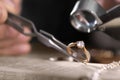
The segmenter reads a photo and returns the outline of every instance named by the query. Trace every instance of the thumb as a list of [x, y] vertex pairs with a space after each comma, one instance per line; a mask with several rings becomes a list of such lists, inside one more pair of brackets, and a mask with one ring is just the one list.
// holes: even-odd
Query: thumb
[[8, 14], [7, 16], [7, 11], [5, 7], [2, 3], [1, 1], [0, 3], [0, 24], [4, 23], [6, 21]]

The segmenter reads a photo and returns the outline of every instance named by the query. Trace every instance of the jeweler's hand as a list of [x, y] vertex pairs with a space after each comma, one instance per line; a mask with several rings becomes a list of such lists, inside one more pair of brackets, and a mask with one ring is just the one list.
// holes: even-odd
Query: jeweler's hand
[[105, 8], [106, 10], [111, 8], [116, 5], [120, 4], [120, 0], [96, 0], [99, 4]]
[[[7, 17], [7, 13], [8, 11], [14, 14], [19, 15], [21, 8], [20, 6], [21, 0], [0, 0], [0, 55], [22, 55], [28, 53], [30, 51], [30, 47], [29, 40], [30, 42], [30, 37], [25, 36], [20, 33], [8, 25], [4, 23], [6, 21]], [[29, 32], [30, 30], [28, 28], [24, 28], [25, 30]]]

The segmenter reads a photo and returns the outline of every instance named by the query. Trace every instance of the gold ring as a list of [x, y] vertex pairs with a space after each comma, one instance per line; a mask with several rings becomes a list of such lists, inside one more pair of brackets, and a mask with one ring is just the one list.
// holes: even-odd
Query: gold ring
[[[70, 54], [73, 54], [73, 52], [71, 48], [74, 47], [75, 47], [82, 50], [86, 57], [86, 59], [84, 60], [82, 60], [82, 62], [86, 62], [85, 63], [90, 61], [91, 56], [90, 55], [89, 51], [85, 48], [85, 45], [83, 41], [76, 41], [78, 42], [73, 42], [69, 44], [68, 44], [67, 48], [67, 52]], [[80, 58], [80, 60], [81, 60], [81, 59]]]

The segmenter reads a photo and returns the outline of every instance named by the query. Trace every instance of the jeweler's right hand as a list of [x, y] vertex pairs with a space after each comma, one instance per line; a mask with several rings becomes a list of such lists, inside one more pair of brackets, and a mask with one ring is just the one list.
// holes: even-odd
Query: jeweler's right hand
[[[0, 55], [21, 55], [29, 53], [29, 52], [31, 48], [31, 47], [29, 43], [29, 42], [31, 38], [23, 35], [14, 29], [10, 26], [6, 24], [5, 25], [6, 18], [7, 20], [8, 14], [7, 16], [8, 11], [14, 14], [18, 15], [20, 14], [21, 6], [20, 8], [21, 4], [20, 5], [21, 1], [22, 0], [0, 0]], [[23, 28], [27, 31], [29, 32], [31, 31], [27, 28]]]

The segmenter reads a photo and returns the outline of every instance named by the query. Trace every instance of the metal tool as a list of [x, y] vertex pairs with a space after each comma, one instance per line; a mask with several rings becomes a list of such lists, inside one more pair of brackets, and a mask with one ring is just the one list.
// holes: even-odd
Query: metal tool
[[[39, 41], [43, 43], [45, 45], [49, 47], [51, 47], [59, 51], [67, 56], [72, 57], [74, 60], [79, 62], [81, 58], [82, 59], [86, 59], [85, 58], [74, 50], [71, 51], [75, 52], [73, 54], [69, 54], [66, 49], [67, 47], [67, 46], [58, 40], [52, 35], [49, 33], [42, 30], [38, 31], [37, 30], [35, 26], [32, 21], [29, 20], [23, 17], [19, 16], [9, 13], [8, 14], [8, 19], [6, 21], [7, 24], [14, 28], [21, 33], [27, 36], [37, 37]], [[32, 28], [33, 31], [30, 33], [24, 31], [24, 27], [27, 27]]]
[[99, 5], [96, 1], [97, 0], [78, 0], [75, 5], [71, 13], [70, 14], [70, 19], [71, 23], [76, 30], [83, 32], [89, 33], [99, 28], [99, 26], [117, 17], [120, 17], [120, 5], [118, 5], [114, 7], [109, 10], [106, 11], [106, 10]]

